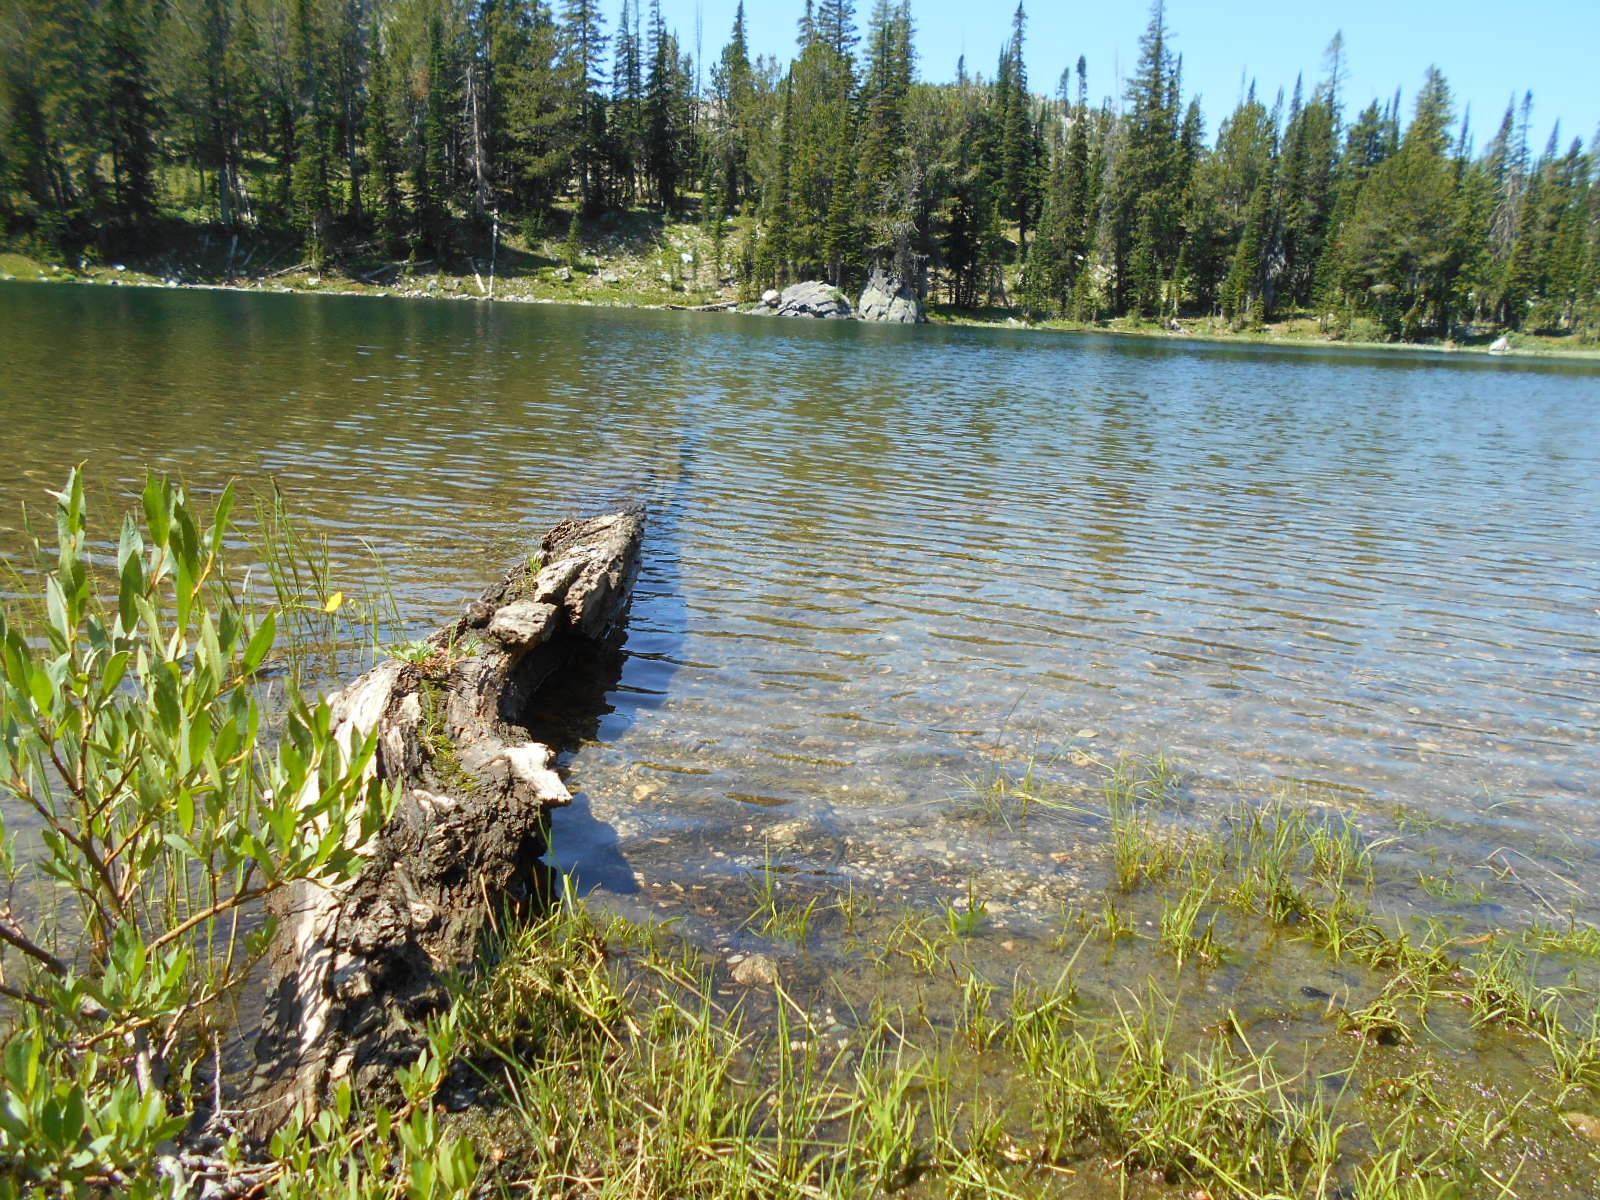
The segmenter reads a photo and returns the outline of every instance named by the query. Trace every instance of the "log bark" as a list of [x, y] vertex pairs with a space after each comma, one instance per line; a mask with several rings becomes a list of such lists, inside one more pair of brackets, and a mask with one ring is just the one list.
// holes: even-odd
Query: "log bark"
[[622, 616], [636, 574], [645, 514], [634, 510], [564, 523], [546, 535], [539, 552], [467, 606], [462, 618], [428, 638], [422, 661], [388, 661], [351, 684], [331, 701], [337, 733], [344, 739], [378, 733], [374, 770], [400, 792], [394, 814], [362, 852], [366, 865], [341, 888], [300, 886], [274, 907], [278, 922], [245, 1132], [265, 1137], [298, 1107], [317, 1104], [331, 1084], [348, 1077], [362, 1093], [384, 1092], [396, 1067], [413, 1061], [423, 1046], [420, 1024], [448, 1003], [445, 976], [472, 969], [496, 921], [543, 904], [549, 884], [544, 863], [549, 811], [572, 799], [552, 766], [554, 753], [541, 729], [539, 687], [577, 654], [595, 651]]

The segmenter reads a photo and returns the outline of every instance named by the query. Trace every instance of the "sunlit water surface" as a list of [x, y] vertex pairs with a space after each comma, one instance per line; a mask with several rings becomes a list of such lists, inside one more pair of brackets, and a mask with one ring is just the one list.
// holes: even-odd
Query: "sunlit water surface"
[[[1043, 920], [1087, 881], [1105, 822], [1093, 812], [1037, 813], [1025, 823], [975, 814], [971, 783], [1033, 764], [1057, 802], [1094, 810], [1103, 773], [1120, 756], [1163, 752], [1182, 768], [1198, 821], [1233, 799], [1280, 791], [1355, 817], [1464, 879], [1516, 877], [1526, 913], [1588, 912], [1600, 843], [1600, 379], [1591, 367], [1387, 354], [571, 308], [6, 285], [0, 298], [0, 549], [17, 554], [17, 513], [84, 459], [100, 483], [135, 488], [147, 465], [181, 474], [197, 489], [276, 479], [294, 509], [331, 540], [336, 580], [369, 578], [377, 553], [414, 633], [440, 623], [563, 515], [637, 497], [650, 505], [650, 527], [620, 674], [593, 736], [566, 759], [578, 804], [556, 817], [556, 856], [616, 903], [670, 910], [724, 942], [746, 914], [694, 901], [770, 864], [834, 883], [864, 882], [924, 903], [981, 874], [996, 919]], [[1418, 903], [1468, 909], [1480, 901], [1459, 895]]]

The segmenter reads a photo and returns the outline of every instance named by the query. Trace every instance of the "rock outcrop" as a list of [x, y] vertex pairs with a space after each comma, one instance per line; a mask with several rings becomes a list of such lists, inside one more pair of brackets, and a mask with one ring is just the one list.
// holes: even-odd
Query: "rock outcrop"
[[865, 321], [910, 324], [920, 323], [926, 320], [921, 300], [911, 285], [875, 268], [859, 299], [858, 316]]
[[783, 317], [799, 317], [825, 319], [843, 319], [853, 316], [850, 303], [838, 289], [824, 283], [812, 281], [794, 284], [784, 290], [778, 299], [776, 306], [776, 315]]
[[332, 716], [340, 739], [377, 737], [372, 770], [399, 793], [395, 810], [378, 835], [355, 850], [364, 864], [355, 878], [338, 887], [300, 886], [279, 905], [247, 1132], [269, 1135], [300, 1105], [317, 1103], [330, 1084], [347, 1077], [362, 1091], [381, 1090], [424, 1046], [418, 1024], [448, 1003], [447, 974], [472, 969], [487, 934], [503, 914], [536, 908], [545, 899], [548, 812], [571, 799], [557, 773], [539, 697], [540, 684], [599, 647], [624, 610], [636, 572], [644, 519], [640, 510], [560, 524], [546, 536], [538, 553], [469, 605], [461, 618], [428, 638], [418, 656], [382, 664], [332, 698]]

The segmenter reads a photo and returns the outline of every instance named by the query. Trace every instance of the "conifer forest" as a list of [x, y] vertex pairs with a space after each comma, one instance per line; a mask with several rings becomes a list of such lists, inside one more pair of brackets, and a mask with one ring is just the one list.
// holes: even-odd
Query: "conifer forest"
[[459, 0], [9, 0], [0, 14], [0, 241], [34, 251], [104, 257], [186, 230], [275, 230], [303, 240], [308, 262], [338, 262], [357, 248], [401, 259], [488, 259], [499, 240], [564, 231], [613, 211], [649, 206], [706, 223], [747, 295], [804, 278], [855, 287], [876, 267], [913, 282], [935, 303], [1068, 319], [1222, 317], [1240, 330], [1297, 313], [1386, 340], [1445, 339], [1470, 326], [1600, 338], [1600, 138], [1532, 140], [1533, 94], [1521, 91], [1481, 129], [1457, 108], [1444, 72], [1433, 66], [1388, 99], [1349, 95], [1343, 38], [1333, 33], [1320, 78], [1254, 83], [1212, 130], [1186, 87], [1162, 0], [1156, 0], [1125, 85], [1080, 56], [1052, 80], [1029, 79], [1024, 63], [1027, 16], [1019, 3], [995, 63], [962, 62], [940, 83], [915, 58], [910, 0], [807, 2], [789, 62], [752, 54], [742, 6], [720, 49], [709, 32], [704, 63], [648, 0]]

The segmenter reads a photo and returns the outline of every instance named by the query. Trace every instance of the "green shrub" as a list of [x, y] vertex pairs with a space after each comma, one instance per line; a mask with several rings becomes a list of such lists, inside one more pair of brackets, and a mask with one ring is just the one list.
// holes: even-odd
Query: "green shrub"
[[54, 548], [34, 539], [36, 562], [47, 562], [41, 608], [33, 621], [0, 611], [0, 816], [25, 813], [41, 844], [18, 852], [0, 821], [0, 867], [14, 901], [0, 902], [0, 989], [11, 1005], [0, 1062], [0, 1175], [53, 1193], [99, 1185], [145, 1195], [161, 1189], [155, 1155], [194, 1115], [198, 1068], [224, 1031], [226, 1005], [270, 940], [272, 924], [255, 916], [266, 896], [298, 880], [338, 883], [360, 868], [360, 850], [385, 820], [390, 798], [371, 773], [373, 739], [340, 746], [325, 703], [309, 705], [290, 692], [281, 730], [266, 731], [259, 674], [275, 644], [277, 617], [253, 618], [226, 578], [224, 552], [234, 494], [224, 492], [209, 528], [201, 523], [179, 487], [152, 477], [143, 491], [144, 530], [126, 517], [112, 562], [91, 556], [82, 477], [75, 471], [57, 497]]

